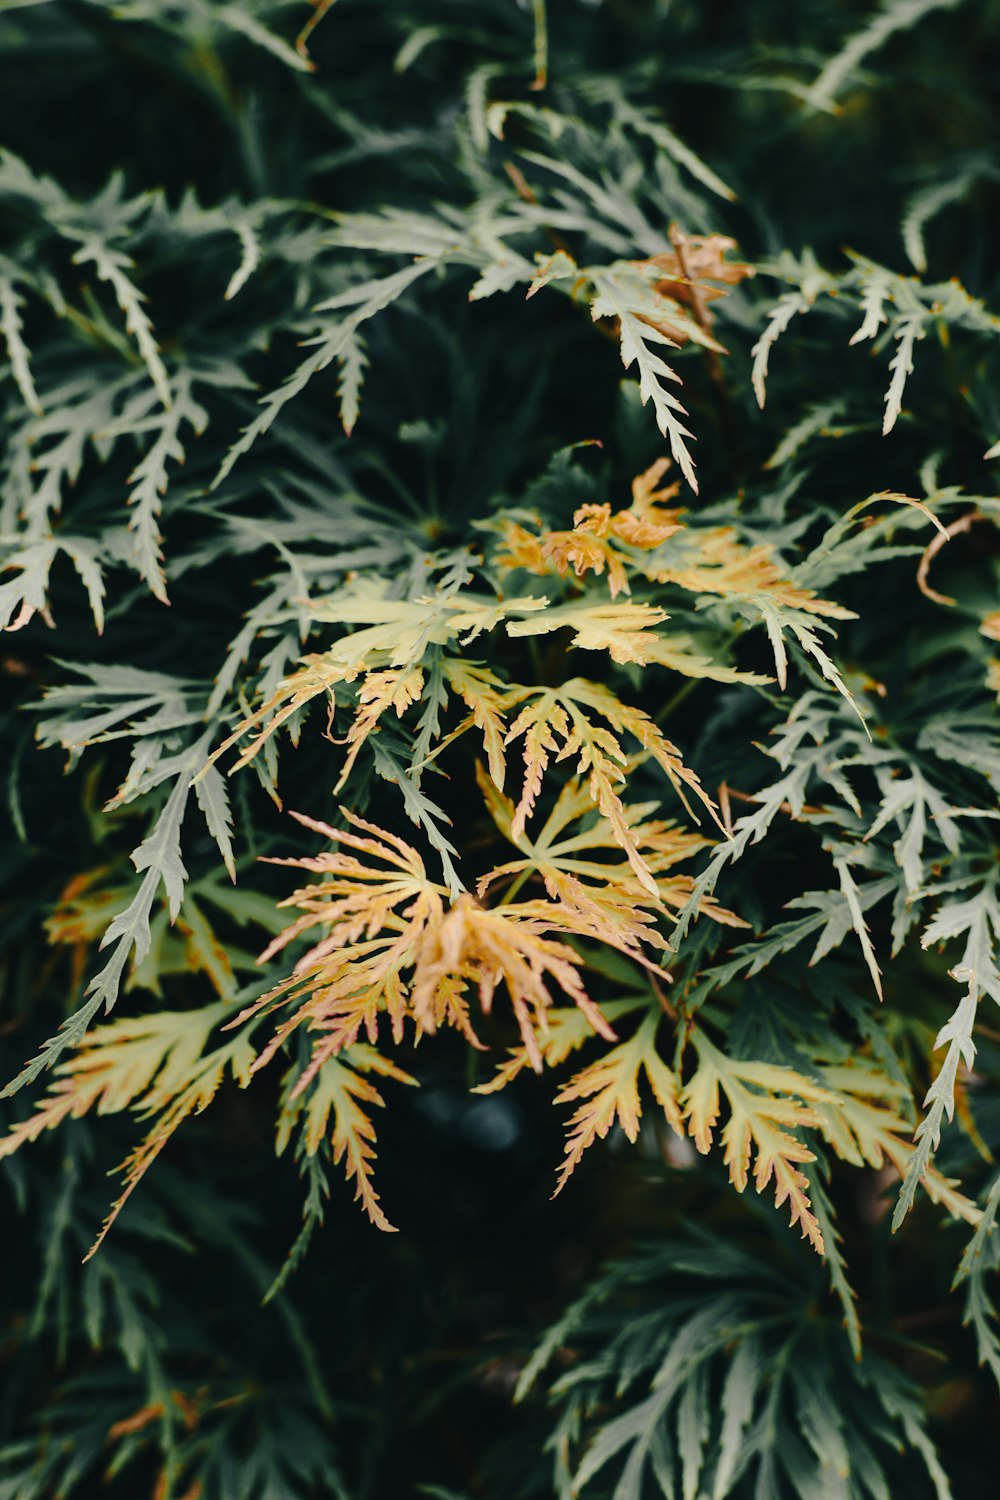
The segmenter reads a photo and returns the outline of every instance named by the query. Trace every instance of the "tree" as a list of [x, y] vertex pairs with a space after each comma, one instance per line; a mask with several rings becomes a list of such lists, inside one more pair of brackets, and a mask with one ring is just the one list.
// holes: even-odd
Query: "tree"
[[997, 292], [990, 248], [997, 13], [993, 0], [811, 0], [799, 6], [466, 0], [344, 1], [41, 0], [0, 6], [0, 271], [5, 819], [2, 953], [9, 1269], [3, 1292], [0, 1498], [151, 1495], [160, 1500], [398, 1496], [852, 1497], [981, 1493], [1000, 1361], [991, 1276], [998, 1267], [998, 808]]

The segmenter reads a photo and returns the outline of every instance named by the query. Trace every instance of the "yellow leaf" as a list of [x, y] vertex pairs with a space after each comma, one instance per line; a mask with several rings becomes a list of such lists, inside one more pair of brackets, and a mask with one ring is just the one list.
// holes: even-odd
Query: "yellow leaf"
[[407, 600], [387, 598], [388, 583], [367, 580], [349, 585], [330, 598], [309, 603], [310, 613], [318, 620], [344, 626], [359, 625], [365, 627], [343, 635], [324, 652], [304, 656], [297, 670], [281, 681], [273, 694], [255, 711], [247, 716], [213, 753], [208, 764], [255, 730], [231, 770], [237, 770], [251, 761], [282, 724], [317, 697], [330, 696], [332, 712], [336, 686], [376, 674], [371, 690], [362, 685], [357, 729], [348, 739], [354, 754], [383, 711], [391, 705], [401, 714], [420, 688], [414, 673], [429, 648], [456, 642], [466, 645], [513, 615], [518, 617], [546, 607], [547, 599], [529, 596], [505, 600], [443, 589], [429, 596]]
[[688, 634], [656, 635], [642, 638], [640, 664], [658, 665], [692, 678], [703, 678], [726, 683], [741, 683], [747, 685], [764, 685], [774, 680], [768, 676], [725, 666], [696, 648]]
[[349, 751], [334, 791], [339, 794], [347, 780], [361, 746], [376, 727], [381, 716], [391, 708], [399, 719], [411, 705], [419, 699], [423, 687], [424, 673], [419, 667], [405, 669], [395, 668], [369, 673], [362, 684], [358, 694], [359, 707], [345, 741]]
[[657, 581], [672, 583], [693, 593], [740, 597], [751, 601], [762, 598], [788, 609], [843, 620], [855, 618], [854, 612], [832, 602], [818, 598], [812, 590], [801, 588], [786, 577], [774, 558], [772, 549], [765, 544], [746, 546], [739, 541], [733, 528], [688, 529], [670, 546], [671, 561], [665, 566], [657, 566]]
[[12, 1127], [0, 1143], [0, 1159], [69, 1118], [79, 1118], [92, 1111], [109, 1115], [151, 1101], [154, 1108], [180, 1091], [198, 1067], [211, 1032], [223, 1019], [228, 1008], [220, 1002], [196, 1011], [167, 1011], [112, 1022], [90, 1031], [70, 1060], [56, 1068], [53, 1083], [30, 1117]]
[[[477, 778], [488, 808], [502, 834], [516, 844], [525, 857], [496, 866], [479, 881], [480, 896], [500, 880], [539, 875], [550, 898], [615, 926], [621, 947], [630, 947], [642, 939], [664, 947], [666, 943], [647, 927], [651, 919], [684, 909], [695, 884], [690, 876], [676, 873], [674, 868], [711, 844], [701, 835], [649, 816], [658, 804], [623, 804], [623, 815], [636, 848], [655, 884], [656, 898], [636, 876], [608, 820], [595, 813], [588, 789], [575, 777], [565, 784], [542, 830], [533, 838], [524, 833], [515, 841], [512, 835], [514, 804], [499, 794], [477, 765]], [[699, 912], [725, 925], [741, 927], [748, 925], [707, 896], [700, 900]]]
[[754, 1183], [760, 1193], [773, 1178], [777, 1207], [788, 1201], [791, 1224], [800, 1224], [802, 1233], [820, 1253], [824, 1252], [822, 1233], [810, 1206], [807, 1177], [797, 1168], [815, 1156], [792, 1131], [820, 1123], [814, 1104], [830, 1101], [830, 1092], [791, 1069], [766, 1063], [736, 1061], [719, 1052], [699, 1030], [691, 1038], [699, 1061], [695, 1073], [682, 1088], [681, 1098], [688, 1131], [702, 1155], [711, 1149], [720, 1115], [720, 1089], [730, 1112], [722, 1131], [724, 1157], [733, 1186], [741, 1193], [747, 1184], [752, 1150], [755, 1154]]
[[364, 579], [327, 598], [309, 603], [310, 613], [319, 621], [342, 625], [361, 625], [366, 627], [342, 638], [325, 655], [338, 661], [354, 676], [364, 670], [387, 666], [406, 668], [418, 665], [429, 645], [444, 645], [459, 638], [465, 646], [509, 617], [546, 607], [547, 599], [530, 596], [503, 599], [443, 588], [423, 597], [402, 600], [388, 597], [389, 583]]
[[177, 919], [177, 926], [185, 939], [185, 953], [190, 972], [205, 971], [221, 998], [230, 999], [235, 994], [237, 986], [229, 951], [216, 934], [201, 907], [188, 892], [182, 910]]
[[[817, 1129], [840, 1158], [857, 1167], [882, 1168], [887, 1160], [903, 1178], [913, 1153], [912, 1126], [895, 1107], [909, 1092], [906, 1086], [862, 1059], [849, 1064], [823, 1067], [819, 1070], [831, 1097], [816, 1106]], [[974, 1224], [980, 1219], [981, 1209], [957, 1189], [957, 1184], [929, 1164], [921, 1182], [931, 1201], [942, 1205], [953, 1216]]]
[[662, 455], [644, 471], [633, 479], [631, 486], [632, 508], [635, 513], [643, 518], [652, 517], [655, 521], [658, 517], [664, 524], [671, 523], [683, 512], [677, 510], [667, 513], [657, 509], [663, 501], [675, 499], [680, 490], [680, 481], [673, 481], [664, 487], [659, 483], [672, 467], [671, 458]]
[[[412, 1008], [417, 1023], [425, 1030], [434, 1029], [433, 999], [443, 981], [450, 977], [475, 983], [483, 1013], [489, 1013], [498, 983], [504, 982], [523, 1041], [534, 1068], [540, 1070], [543, 1062], [537, 1032], [545, 1030], [552, 1001], [547, 984], [552, 982], [576, 1003], [596, 1032], [612, 1040], [615, 1035], [586, 993], [579, 975], [581, 959], [574, 949], [548, 935], [560, 920], [558, 903], [526, 903], [487, 910], [469, 895], [462, 895], [438, 925], [425, 928], [413, 958]], [[569, 932], [579, 932], [578, 924], [566, 922]]]
[[[705, 304], [727, 294], [726, 288], [754, 275], [756, 270], [752, 265], [726, 259], [727, 252], [736, 248], [736, 240], [716, 234], [706, 236], [686, 234], [675, 225], [670, 226], [672, 249], [635, 264], [655, 268], [663, 277], [654, 284], [659, 295], [692, 307], [706, 327], [711, 327], [711, 312]], [[663, 322], [656, 325], [680, 343], [688, 334], [669, 321], [669, 312]], [[721, 286], [706, 284], [721, 281]]]
[[502, 791], [504, 784], [506, 767], [503, 742], [506, 728], [503, 718], [504, 706], [504, 686], [489, 669], [466, 662], [458, 658], [448, 658], [444, 665], [444, 675], [447, 683], [462, 699], [470, 711], [470, 718], [466, 723], [474, 726], [482, 735], [491, 777], [496, 787]]
[[714, 595], [747, 605], [761, 616], [771, 641], [779, 686], [785, 687], [787, 671], [786, 653], [782, 638], [783, 625], [790, 628], [805, 650], [814, 657], [829, 680], [850, 699], [837, 670], [819, 646], [818, 638], [800, 616], [809, 615], [841, 620], [856, 618], [854, 612], [819, 597], [785, 577], [767, 544], [747, 546], [740, 543], [733, 528], [723, 527], [708, 529], [688, 529], [666, 549], [667, 561], [660, 557], [650, 575], [662, 583], [671, 583], [697, 595]]
[[[539, 1047], [544, 1065], [551, 1068], [559, 1065], [597, 1034], [586, 1015], [577, 1007], [554, 1007], [548, 1011], [546, 1032], [539, 1038]], [[522, 1044], [510, 1050], [507, 1059], [488, 1082], [474, 1088], [472, 1092], [482, 1094], [498, 1092], [532, 1064], [526, 1046]], [[647, 1003], [646, 996], [639, 996], [606, 1003], [601, 1006], [601, 1013], [609, 1023]]]
[[[616, 843], [622, 848], [640, 884], [656, 898], [656, 883], [635, 842], [618, 790], [625, 782], [628, 759], [617, 736], [630, 734], [662, 769], [687, 808], [684, 788], [693, 791], [718, 822], [714, 805], [702, 788], [695, 773], [684, 765], [679, 752], [642, 710], [624, 704], [605, 686], [576, 678], [553, 688], [512, 688], [507, 696], [510, 705], [524, 705], [506, 735], [505, 745], [522, 739], [525, 771], [522, 791], [510, 828], [515, 843], [521, 837], [536, 802], [550, 760], [574, 759], [577, 775], [585, 777], [590, 799], [608, 823]], [[595, 717], [605, 720], [606, 726], [595, 722]]]
[[156, 1117], [152, 1128], [123, 1164], [125, 1187], [112, 1207], [87, 1258], [94, 1254], [138, 1183], [184, 1119], [207, 1108], [228, 1069], [243, 1087], [249, 1080], [253, 1051], [248, 1037], [240, 1035], [206, 1052], [209, 1037], [228, 1012], [224, 1001], [196, 1011], [159, 1013], [109, 1023], [90, 1032], [72, 1058], [57, 1069], [53, 1084], [30, 1118], [14, 1126], [0, 1144], [0, 1159], [69, 1118], [78, 1118], [92, 1110], [99, 1114], [116, 1113], [131, 1108], [143, 1117]]
[[586, 504], [575, 511], [573, 530], [531, 533], [518, 523], [508, 523], [504, 535], [503, 548], [496, 560], [501, 570], [523, 569], [535, 574], [555, 573], [564, 578], [571, 570], [578, 579], [591, 572], [599, 576], [607, 573], [611, 597], [630, 592], [628, 576], [629, 550], [653, 551], [678, 529], [677, 512], [663, 510], [655, 502], [676, 495], [678, 485], [657, 492], [654, 487], [669, 461], [663, 459], [633, 486], [633, 506], [613, 513], [610, 504]]
[[343, 830], [295, 813], [297, 820], [338, 847], [314, 856], [268, 862], [308, 871], [322, 878], [294, 892], [282, 905], [296, 907], [302, 914], [276, 937], [260, 957], [265, 962], [303, 934], [318, 927], [321, 937], [299, 960], [291, 976], [243, 1011], [234, 1024], [243, 1023], [278, 1003], [295, 1007], [256, 1060], [255, 1070], [266, 1065], [294, 1031], [304, 1024], [319, 1037], [303, 1077], [303, 1088], [329, 1059], [356, 1042], [362, 1030], [373, 1043], [377, 1039], [379, 1017], [387, 1014], [395, 1040], [401, 1039], [409, 992], [404, 978], [425, 927], [442, 922], [447, 889], [429, 880], [421, 856], [407, 842], [342, 809], [349, 826]]
[[645, 603], [589, 603], [582, 601], [548, 609], [523, 621], [507, 623], [507, 633], [514, 638], [549, 633], [566, 627], [574, 631], [572, 645], [581, 649], [606, 651], [618, 663], [634, 662], [641, 664], [653, 659], [659, 639], [651, 628], [669, 617], [664, 610]]
[[271, 862], [308, 870], [321, 878], [295, 892], [286, 902], [302, 913], [273, 941], [264, 956], [271, 957], [295, 939], [319, 929], [318, 938], [287, 979], [244, 1010], [232, 1025], [244, 1024], [266, 1012], [288, 1011], [253, 1065], [254, 1071], [266, 1065], [298, 1028], [308, 1029], [313, 1049], [296, 1087], [305, 1090], [330, 1060], [357, 1044], [361, 1032], [374, 1044], [383, 1017], [389, 1020], [394, 1041], [401, 1040], [408, 1020], [419, 1034], [452, 1025], [477, 1047], [464, 994], [472, 986], [484, 1013], [490, 1010], [498, 987], [505, 989], [532, 1065], [540, 1068], [554, 986], [577, 1005], [595, 1031], [614, 1041], [614, 1034], [586, 992], [579, 974], [584, 960], [566, 938], [585, 938], [617, 947], [641, 964], [648, 964], [640, 943], [648, 934], [641, 923], [624, 931], [609, 913], [558, 900], [510, 902], [489, 910], [467, 894], [446, 909], [446, 889], [428, 880], [420, 856], [403, 841], [348, 813], [349, 828], [340, 831], [305, 817], [298, 820], [341, 847], [312, 857]]
[[568, 1122], [568, 1138], [555, 1192], [560, 1192], [587, 1149], [595, 1140], [605, 1138], [616, 1121], [632, 1143], [637, 1139], [642, 1108], [639, 1093], [639, 1076], [644, 1073], [656, 1099], [671, 1126], [679, 1135], [683, 1135], [683, 1124], [677, 1100], [677, 1083], [674, 1073], [660, 1058], [655, 1045], [659, 1016], [651, 1012], [630, 1039], [617, 1045], [579, 1073], [560, 1090], [556, 1102], [561, 1104], [582, 1101]]
[[373, 1073], [413, 1085], [416, 1080], [369, 1046], [357, 1044], [335, 1058], [329, 1058], [304, 1090], [300, 1080], [290, 1091], [279, 1120], [277, 1151], [284, 1151], [296, 1122], [301, 1118], [305, 1152], [312, 1157], [329, 1133], [335, 1166], [344, 1160], [347, 1179], [355, 1183], [355, 1195], [374, 1225], [387, 1233], [395, 1231], [381, 1207], [372, 1181], [372, 1168], [375, 1157], [375, 1130], [366, 1106], [383, 1107], [384, 1101], [379, 1091], [363, 1074]]
[[121, 1168], [125, 1175], [124, 1188], [109, 1212], [94, 1243], [85, 1259], [95, 1254], [130, 1196], [179, 1126], [190, 1116], [204, 1111], [212, 1101], [228, 1070], [242, 1088], [249, 1082], [254, 1054], [249, 1038], [240, 1034], [199, 1059], [185, 1085], [174, 1094], [172, 1081], [161, 1073], [151, 1091], [138, 1105], [143, 1114], [157, 1114], [153, 1125], [142, 1142], [126, 1159]]

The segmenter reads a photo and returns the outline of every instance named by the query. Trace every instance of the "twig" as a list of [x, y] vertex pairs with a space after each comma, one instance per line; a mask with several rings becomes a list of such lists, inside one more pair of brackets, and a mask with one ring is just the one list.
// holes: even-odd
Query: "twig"
[[918, 587], [923, 594], [934, 602], [946, 606], [955, 606], [957, 601], [952, 597], [943, 595], [931, 587], [927, 581], [930, 565], [934, 558], [946, 543], [958, 535], [970, 530], [974, 521], [980, 519], [978, 511], [974, 508], [940, 531], [936, 532], [922, 555], [917, 571], [916, 579]]

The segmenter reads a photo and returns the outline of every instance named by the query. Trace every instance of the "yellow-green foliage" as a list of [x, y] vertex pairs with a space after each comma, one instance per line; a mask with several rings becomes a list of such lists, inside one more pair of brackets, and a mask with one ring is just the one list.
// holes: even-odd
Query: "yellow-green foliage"
[[[0, 1500], [149, 1493], [159, 1500], [402, 1495], [767, 1498], [972, 1493], [962, 1435], [982, 1417], [1000, 1361], [994, 1306], [1000, 910], [998, 867], [997, 350], [1000, 292], [991, 255], [994, 0], [810, 1], [786, 15], [756, 0], [725, 16], [710, 4], [408, 0], [37, 2], [0, 6], [0, 402], [0, 667], [8, 684], [2, 1050], [12, 1105], [0, 1158], [44, 1252], [40, 1281], [19, 1264], [0, 1341], [31, 1369], [0, 1434]], [[545, 1372], [554, 1418], [538, 1409], [511, 1443], [454, 1389], [527, 1395]], [[203, 1252], [247, 1281], [216, 1280], [202, 1329], [169, 1257]], [[368, 1457], [333, 1452], [347, 1406], [371, 1427]], [[481, 1255], [500, 1293], [485, 1313], [466, 1282]], [[101, 1172], [118, 1153], [122, 1182], [109, 1215]], [[442, 1287], [472, 1321], [425, 1312]], [[400, 1284], [411, 1287], [415, 1321], [387, 1308]], [[927, 1335], [953, 1383], [912, 1342]], [[515, 1190], [482, 1165], [508, 1159]]]

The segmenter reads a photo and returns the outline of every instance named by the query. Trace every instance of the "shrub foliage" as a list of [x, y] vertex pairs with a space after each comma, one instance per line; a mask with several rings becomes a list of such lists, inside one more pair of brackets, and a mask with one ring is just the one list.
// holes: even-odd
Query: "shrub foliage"
[[1000, 970], [997, 344], [995, 78], [999, 13], [994, 0], [809, 0], [793, 8], [680, 0], [131, 1], [19, 0], [0, 6], [0, 385], [5, 814], [2, 975], [10, 1267], [3, 1291], [0, 1496], [260, 1500], [399, 1495], [802, 1499], [981, 1494], [1000, 1363], [995, 1307]]

